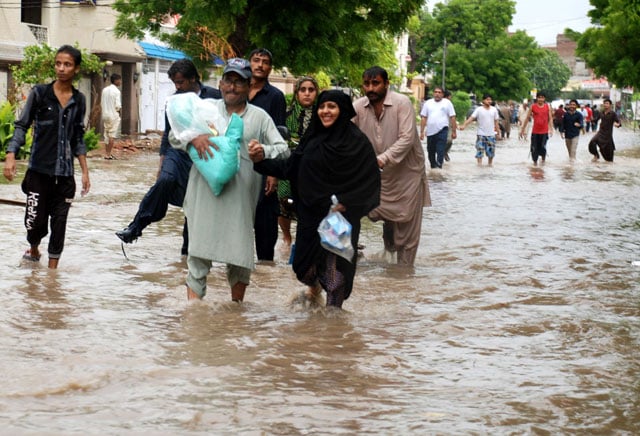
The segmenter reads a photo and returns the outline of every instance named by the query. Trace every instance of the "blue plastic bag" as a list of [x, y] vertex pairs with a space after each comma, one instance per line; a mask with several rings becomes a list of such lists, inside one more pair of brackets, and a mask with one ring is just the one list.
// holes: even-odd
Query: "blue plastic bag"
[[[214, 155], [205, 160], [200, 158], [195, 148], [190, 143], [187, 147], [187, 151], [197, 169], [205, 179], [216, 196], [220, 195], [225, 184], [235, 176], [240, 166], [240, 143], [243, 132], [243, 120], [236, 114], [232, 114], [228, 126], [213, 101], [206, 99], [201, 99], [193, 93], [186, 93], [173, 95], [167, 101], [167, 117], [170, 123], [172, 136], [182, 144], [201, 134], [212, 134], [209, 140], [218, 146], [220, 150], [210, 147]], [[223, 131], [225, 136], [216, 136]]]
[[351, 241], [352, 226], [344, 217], [340, 212], [332, 210], [338, 203], [336, 195], [332, 195], [331, 199], [333, 204], [327, 215], [321, 222], [318, 228], [321, 244], [323, 248], [342, 257], [351, 262], [354, 254], [354, 250]]

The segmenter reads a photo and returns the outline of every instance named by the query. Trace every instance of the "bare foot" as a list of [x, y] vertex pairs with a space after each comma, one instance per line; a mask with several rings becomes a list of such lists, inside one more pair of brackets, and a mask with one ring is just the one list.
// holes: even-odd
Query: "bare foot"
[[32, 248], [26, 250], [22, 258], [30, 261], [37, 262], [40, 260], [40, 253], [37, 247], [30, 247]]
[[187, 287], [187, 298], [189, 301], [192, 300], [199, 300], [202, 298], [197, 294], [188, 286]]
[[232, 301], [238, 302], [242, 302], [244, 297], [247, 285], [246, 283], [238, 282], [231, 288], [231, 295]]

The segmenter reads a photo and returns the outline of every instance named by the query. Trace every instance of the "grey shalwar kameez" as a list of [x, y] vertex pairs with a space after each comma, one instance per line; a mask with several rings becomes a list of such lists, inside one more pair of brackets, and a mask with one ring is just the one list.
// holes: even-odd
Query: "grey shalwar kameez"
[[[253, 164], [248, 155], [248, 144], [251, 139], [256, 139], [263, 145], [266, 158], [287, 157], [289, 152], [287, 143], [283, 140], [271, 118], [265, 111], [248, 103], [246, 109], [240, 115], [244, 124], [240, 153], [240, 168], [235, 177], [228, 182], [219, 196], [215, 196], [204, 178], [194, 165], [191, 169], [183, 207], [187, 219], [190, 243], [187, 261], [188, 267], [187, 285], [201, 298], [206, 294], [206, 278], [213, 262], [225, 263], [227, 267], [227, 278], [232, 288], [237, 282], [249, 283], [251, 272], [254, 268], [254, 246], [253, 227], [256, 206], [261, 187], [262, 176], [253, 170]], [[220, 111], [228, 122], [230, 118], [223, 100], [214, 100]], [[176, 145], [176, 147], [186, 149], [186, 144]]]

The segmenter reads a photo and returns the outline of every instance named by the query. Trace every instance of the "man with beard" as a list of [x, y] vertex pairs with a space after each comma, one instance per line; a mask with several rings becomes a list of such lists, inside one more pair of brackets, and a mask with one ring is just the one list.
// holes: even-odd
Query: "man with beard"
[[[151, 223], [159, 221], [165, 217], [169, 204], [180, 207], [182, 206], [187, 186], [188, 177], [192, 162], [187, 152], [170, 147], [169, 139], [170, 125], [165, 115], [165, 129], [161, 140], [160, 157], [160, 166], [155, 184], [149, 190], [140, 203], [139, 208], [132, 222], [123, 230], [116, 232], [116, 236], [126, 243], [131, 243], [142, 235], [142, 230]], [[176, 93], [194, 92], [202, 98], [220, 99], [221, 95], [219, 90], [201, 84], [199, 75], [193, 62], [187, 59], [182, 59], [174, 62], [168, 70], [168, 75], [176, 87]], [[183, 229], [183, 245], [181, 251], [181, 255], [187, 255], [188, 249], [188, 233], [186, 219]]]
[[373, 145], [381, 175], [380, 206], [369, 213], [369, 218], [374, 221], [383, 220], [383, 238], [386, 251], [397, 252], [397, 264], [410, 266], [414, 264], [420, 239], [423, 208], [431, 205], [428, 182], [426, 177], [424, 152], [417, 132], [415, 111], [408, 97], [390, 90], [387, 70], [374, 65], [363, 73], [363, 89], [365, 96], [355, 101], [354, 106], [356, 113], [353, 121], [367, 136]]

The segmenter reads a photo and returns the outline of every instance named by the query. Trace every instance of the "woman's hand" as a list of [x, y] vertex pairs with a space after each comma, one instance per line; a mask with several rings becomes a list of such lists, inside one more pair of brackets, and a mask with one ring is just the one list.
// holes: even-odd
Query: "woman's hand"
[[347, 210], [345, 206], [341, 203], [337, 203], [336, 205], [332, 206], [332, 210], [336, 212], [344, 212]]

